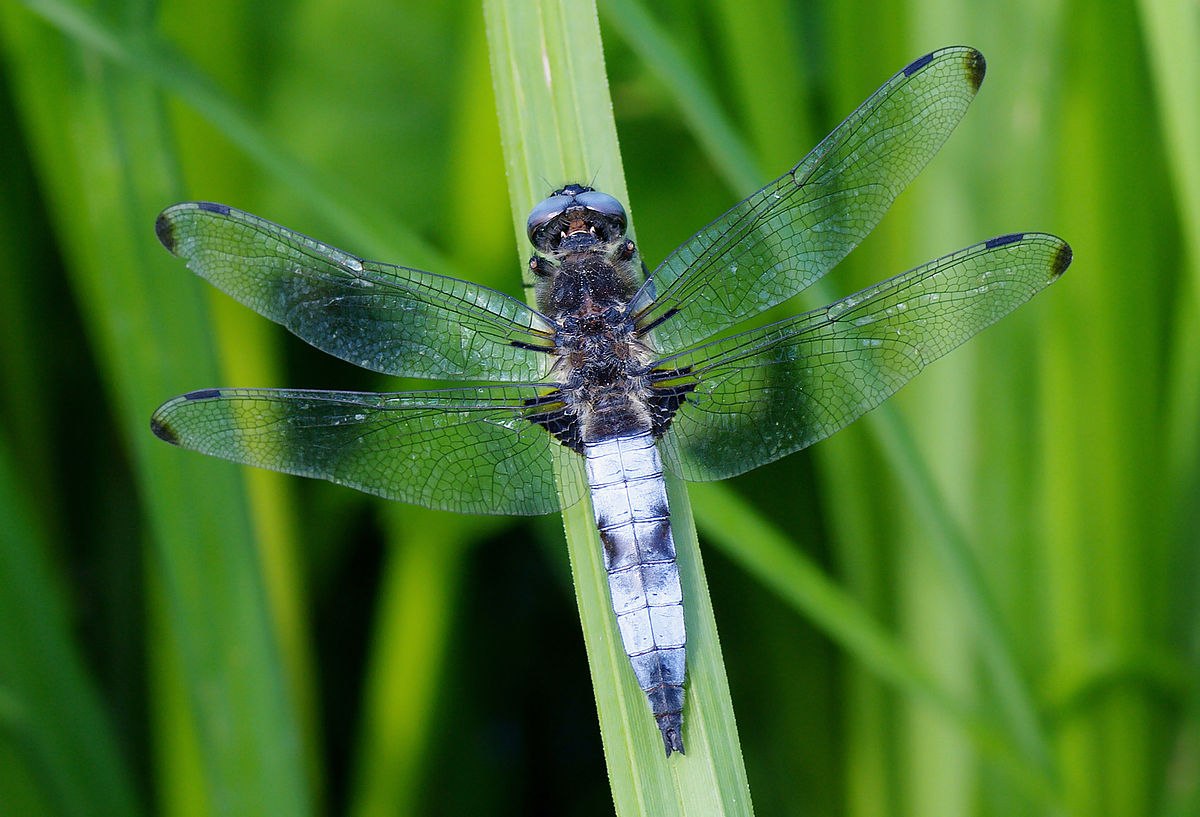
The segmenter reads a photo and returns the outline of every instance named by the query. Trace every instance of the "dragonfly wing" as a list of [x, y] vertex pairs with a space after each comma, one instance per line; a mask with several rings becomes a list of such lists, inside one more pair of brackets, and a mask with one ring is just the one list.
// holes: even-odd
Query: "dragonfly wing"
[[955, 47], [939, 50], [917, 60], [890, 79], [848, 117], [794, 168], [729, 210], [672, 252], [653, 273], [632, 305], [642, 326], [659, 323], [654, 330], [655, 346], [663, 353], [677, 352], [797, 294], [833, 268], [874, 228], [894, 199], [935, 154], [965, 112], [984, 77], [984, 57], [972, 48]]
[[169, 251], [187, 260], [189, 268], [226, 293], [320, 349], [362, 367], [393, 375], [437, 379], [458, 378], [511, 382], [542, 381], [552, 361], [550, 355], [552, 328], [540, 314], [506, 294], [461, 280], [397, 266], [366, 261], [261, 218], [224, 205], [191, 201], [169, 207], [159, 216], [155, 231]]
[[[541, 514], [561, 507], [554, 472], [559, 456], [575, 456], [535, 423], [553, 390], [532, 384], [380, 394], [372, 393], [260, 389], [207, 389], [176, 397], [157, 409], [151, 421], [154, 432], [167, 442], [233, 461], [303, 476], [321, 478], [380, 496], [436, 509], [483, 514]], [[571, 505], [582, 496], [582, 487], [567, 485], [565, 500]]]
[[797, 451], [838, 431], [892, 395], [928, 364], [1026, 301], [1058, 277], [1071, 262], [1071, 250], [1063, 240], [1039, 232], [1002, 236], [936, 260], [817, 310], [668, 357], [656, 363], [655, 388], [679, 408], [662, 439], [663, 462], [685, 479], [703, 481], [733, 476]]

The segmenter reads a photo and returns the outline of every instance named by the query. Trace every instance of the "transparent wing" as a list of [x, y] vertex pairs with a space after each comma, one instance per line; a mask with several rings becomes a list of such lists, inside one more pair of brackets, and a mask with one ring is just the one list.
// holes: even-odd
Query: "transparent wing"
[[533, 348], [552, 348], [547, 321], [519, 301], [500, 292], [457, 279], [361, 259], [250, 214], [219, 204], [191, 202], [168, 207], [158, 218], [155, 231], [166, 248], [186, 260], [193, 271], [245, 305], [283, 326], [315, 347], [357, 365], [386, 374], [437, 379], [458, 378], [510, 382], [534, 382], [544, 379], [552, 357]]
[[686, 396], [660, 444], [666, 465], [688, 480], [715, 480], [742, 473], [826, 438], [881, 403], [931, 362], [1019, 306], [1062, 274], [1072, 260], [1067, 243], [1049, 234], [1029, 233], [998, 237], [929, 263], [812, 312], [699, 347], [657, 362], [654, 385], [664, 393]]
[[915, 61], [885, 83], [794, 168], [738, 204], [673, 251], [652, 274], [632, 304], [642, 326], [662, 321], [654, 330], [655, 346], [665, 354], [679, 351], [800, 292], [830, 270], [873, 229], [896, 197], [934, 155], [964, 114], [984, 77], [985, 65], [982, 54], [968, 47], [942, 48]]
[[[549, 388], [526, 386], [468, 388], [387, 394], [267, 389], [212, 389], [193, 392], [170, 400], [156, 411], [151, 422], [155, 434], [170, 443], [237, 462], [308, 477], [322, 478], [372, 494], [437, 509], [484, 514], [536, 514], [556, 511], [560, 506], [555, 479], [556, 458], [573, 455], [530, 419], [545, 409]], [[582, 496], [582, 486], [566, 486], [568, 504]]]

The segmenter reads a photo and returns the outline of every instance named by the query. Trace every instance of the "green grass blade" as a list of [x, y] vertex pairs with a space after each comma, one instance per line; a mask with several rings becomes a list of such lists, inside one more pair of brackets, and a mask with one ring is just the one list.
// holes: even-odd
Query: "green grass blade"
[[[153, 237], [154, 218], [161, 206], [177, 196], [161, 105], [151, 86], [75, 48], [20, 7], [4, 6], [5, 37], [30, 142], [35, 145], [50, 205], [68, 260], [76, 296], [104, 372], [106, 391], [81, 399], [78, 411], [112, 411], [136, 471], [154, 546], [151, 575], [162, 582], [166, 634], [183, 659], [190, 726], [197, 733], [207, 807], [236, 813], [252, 813], [268, 802], [276, 814], [303, 815], [312, 811], [293, 699], [285, 680], [249, 522], [241, 480], [236, 471], [163, 446], [148, 433], [147, 415], [161, 399], [217, 377], [202, 290], [157, 247]], [[166, 784], [159, 789], [164, 813], [177, 810], [171, 798], [189, 795], [191, 787]]]
[[[76, 646], [60, 581], [52, 574], [48, 541], [36, 527], [20, 474], [4, 440], [0, 439], [0, 546], [0, 642], [0, 755], [6, 756], [6, 773], [0, 775], [0, 800], [10, 812], [78, 817], [100, 813], [122, 817], [140, 814], [133, 779], [122, 749]], [[35, 793], [26, 800], [15, 778], [23, 768], [31, 777]]]
[[[527, 812], [554, 800], [564, 813], [608, 810], [596, 735], [603, 736], [621, 813], [721, 813], [726, 791], [745, 794], [743, 751], [759, 811], [873, 817], [1200, 817], [1200, 500], [1200, 62], [1200, 22], [1192, 0], [1061, 3], [844, 2], [600, 0], [607, 66], [574, 35], [593, 23], [588, 6], [511, 5], [512, 51], [494, 77], [527, 99], [504, 136], [527, 157], [507, 194], [479, 4], [284, 3], [21, 0], [0, 4], [0, 246], [0, 797], [0, 814], [295, 812], [374, 814]], [[989, 58], [988, 78], [967, 119], [875, 232], [829, 278], [842, 294], [974, 240], [1016, 229], [1045, 229], [1070, 239], [1077, 261], [1059, 285], [935, 367], [864, 423], [734, 483], [690, 488], [724, 636], [721, 666], [695, 551], [680, 549], [692, 627], [687, 756], [668, 763], [616, 638], [589, 514], [577, 508], [571, 548], [602, 721], [574, 683], [550, 703], [507, 640], [558, 610], [570, 575], [552, 519], [524, 527], [389, 507], [334, 487], [192, 459], [149, 438], [145, 415], [164, 396], [201, 385], [375, 386], [378, 381], [316, 355], [192, 278], [154, 243], [155, 210], [181, 196], [235, 203], [353, 251], [517, 290], [512, 274], [526, 208], [557, 181], [588, 179], [622, 196], [621, 163], [629, 172], [639, 240], [650, 264], [734, 198], [790, 164], [891, 72], [917, 54], [950, 42], [978, 46]], [[530, 533], [553, 554], [555, 586], [527, 574]], [[706, 734], [722, 726], [724, 669], [738, 704], [739, 740]], [[621, 115], [621, 155], [607, 124], [609, 98], [579, 89], [606, 76]], [[561, 678], [583, 670], [563, 648]], [[671, 487], [682, 542], [685, 500]], [[518, 580], [495, 583], [494, 564]]]
[[[1175, 225], [1167, 171], [1148, 88], [1150, 78], [1133, 5], [1115, 7], [1112, 18], [1070, 26], [1070, 39], [1080, 52], [1063, 62], [1059, 188], [1061, 230], [1070, 237], [1087, 279], [1076, 281], [1070, 300], [1056, 305], [1047, 351], [1042, 406], [1047, 485], [1037, 523], [1047, 532], [1041, 573], [1047, 590], [1043, 638], [1057, 677], [1079, 677], [1110, 662], [1094, 660], [1097, 653], [1123, 656], [1175, 640], [1174, 605], [1195, 598], [1195, 528], [1189, 529], [1183, 544], [1164, 534], [1175, 522], [1163, 511], [1178, 486], [1170, 479], [1161, 401], [1169, 369], [1164, 358], [1172, 328], [1165, 318], [1179, 283], [1179, 241], [1164, 225]], [[1090, 702], [1087, 718], [1064, 718], [1055, 745], [1062, 760], [1064, 799], [1071, 814], [1133, 815], [1151, 812], [1160, 798], [1168, 735], [1160, 691], [1140, 685], [1095, 685], [1108, 691]], [[1113, 127], [1128, 116], [1143, 119], [1136, 127]], [[1080, 54], [1102, 54], [1104, 60], [1080, 59]], [[1129, 36], [1111, 37], [1113, 27]]]
[[[1175, 622], [1172, 628], [1191, 649], [1190, 682], [1184, 700], [1180, 746], [1195, 746], [1200, 740], [1200, 601], [1194, 592], [1194, 580], [1200, 573], [1200, 551], [1195, 546], [1196, 498], [1200, 493], [1200, 469], [1196, 455], [1200, 442], [1200, 345], [1196, 341], [1200, 318], [1200, 153], [1197, 149], [1197, 136], [1200, 132], [1200, 22], [1200, 16], [1186, 4], [1163, 0], [1140, 0], [1141, 29], [1145, 39], [1172, 188], [1176, 199], [1185, 270], [1168, 358], [1166, 433], [1172, 505], [1171, 541], [1181, 552], [1173, 567], [1180, 577], [1175, 586], [1182, 590], [1169, 613]], [[1200, 815], [1200, 776], [1195, 775], [1169, 788], [1163, 813], [1175, 817]]]
[[[442, 699], [454, 673], [455, 616], [463, 596], [476, 541], [496, 532], [505, 522], [498, 517], [471, 517], [430, 511], [389, 503], [382, 512], [389, 545], [368, 661], [348, 812], [353, 817], [370, 817], [420, 813], [425, 781], [433, 771], [433, 750], [454, 727], [442, 708], [452, 705]], [[456, 83], [458, 116], [450, 135], [455, 172], [449, 188], [472, 191], [473, 199], [504, 201], [500, 151], [491, 93], [483, 21], [478, 18], [464, 21], [469, 33], [462, 49], [466, 66]], [[501, 218], [480, 220], [472, 227], [472, 240], [454, 247], [458, 269], [512, 275], [512, 264], [497, 263], [492, 247], [510, 247], [508, 225]], [[484, 188], [495, 179], [495, 194]]]
[[757, 161], [728, 119], [722, 112], [719, 104], [680, 50], [642, 5], [631, 0], [601, 0], [600, 7], [607, 23], [613, 26], [660, 82], [670, 90], [682, 116], [714, 166], [732, 189], [748, 189], [746, 182], [761, 179]]
[[394, 505], [387, 508], [390, 550], [381, 587], [380, 604], [367, 676], [350, 815], [361, 817], [419, 813], [420, 778], [427, 772], [425, 750], [435, 729], [433, 715], [444, 673], [455, 591], [460, 587], [465, 562], [470, 553], [467, 533], [479, 529], [476, 520], [457, 516], [458, 524], [439, 519], [439, 524], [421, 524], [433, 513]]
[[[719, 646], [688, 503], [681, 484], [671, 481], [669, 487], [676, 546], [686, 602], [689, 668], [684, 733], [687, 756], [664, 758], [661, 738], [622, 651], [610, 607], [600, 545], [586, 502], [564, 511], [564, 521], [614, 799], [618, 814], [691, 815], [751, 814], [750, 799]], [[595, 179], [596, 186], [627, 202], [595, 13], [587, 4], [496, 0], [485, 4], [497, 102], [513, 206], [514, 227], [522, 254], [527, 254], [524, 226], [529, 209], [549, 191], [546, 184]]]
[[[1200, 479], [1191, 456], [1200, 442], [1200, 433], [1194, 419], [1200, 412], [1200, 345], [1195, 343], [1196, 328], [1200, 321], [1200, 152], [1195, 141], [1200, 131], [1200, 59], [1200, 16], [1183, 4], [1166, 0], [1141, 0], [1139, 5], [1156, 97], [1165, 103], [1158, 106], [1173, 191], [1178, 201], [1179, 221], [1187, 263], [1186, 288], [1175, 323], [1176, 332], [1169, 357], [1174, 368], [1170, 380], [1168, 430], [1176, 483], [1194, 489]], [[1176, 502], [1190, 500], [1186, 494]]]
[[[953, 578], [963, 607], [979, 638], [981, 650], [992, 675], [1014, 741], [1047, 778], [1053, 776], [1048, 740], [1038, 717], [1033, 694], [1018, 665], [1013, 641], [961, 523], [955, 518], [923, 458], [913, 445], [911, 433], [898, 411], [886, 403], [860, 420], [878, 441], [914, 509], [933, 535], [921, 538], [935, 548], [936, 554]], [[760, 172], [711, 92], [679, 56], [660, 28], [644, 20], [646, 14], [634, 0], [603, 0], [608, 16], [642, 59], [655, 68], [656, 77], [666, 86], [709, 158], [740, 195], [754, 189], [766, 176]], [[820, 280], [805, 293], [814, 302], [826, 303], [834, 298], [828, 283]], [[732, 161], [718, 151], [730, 150]], [[797, 160], [805, 147], [797, 146]], [[863, 98], [873, 89], [865, 88]]]
[[715, 483], [701, 483], [689, 487], [695, 502], [697, 522], [724, 553], [810, 620], [871, 672], [911, 697], [931, 707], [936, 714], [972, 737], [983, 752], [997, 760], [1034, 800], [1053, 804], [1056, 791], [1040, 766], [1031, 762], [1008, 735], [1005, 728], [985, 712], [960, 699], [922, 665], [918, 657], [880, 626], [858, 600], [839, 587], [748, 504], [731, 491]]
[[[722, 40], [720, 54], [724, 64], [728, 65], [735, 95], [733, 105], [743, 126], [737, 143], [748, 142], [753, 156], [767, 167], [782, 167], [796, 163], [798, 146], [816, 145], [821, 135], [811, 133], [810, 94], [813, 84], [805, 63], [810, 56], [794, 48], [795, 36], [804, 33], [800, 21], [802, 11], [786, 0], [760, 0], [755, 14], [747, 14], [744, 3], [739, 0], [722, 0], [714, 4]], [[780, 110], [789, 112], [781, 117]]]
[[291, 156], [281, 145], [281, 140], [270, 137], [254, 119], [165, 41], [151, 33], [131, 38], [90, 9], [62, 0], [25, 0], [29, 9], [87, 48], [140, 74], [154, 86], [178, 96], [198, 111], [260, 167], [306, 201], [343, 234], [352, 238], [359, 252], [404, 257], [409, 264], [453, 275], [450, 265], [401, 224], [387, 217], [388, 209], [366, 200], [355, 191]]

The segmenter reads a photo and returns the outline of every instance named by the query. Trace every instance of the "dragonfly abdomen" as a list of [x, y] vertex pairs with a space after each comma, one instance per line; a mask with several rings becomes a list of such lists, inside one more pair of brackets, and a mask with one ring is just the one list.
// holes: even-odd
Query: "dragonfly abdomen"
[[649, 431], [585, 442], [584, 450], [596, 524], [601, 536], [612, 604], [624, 646], [640, 686], [645, 693], [662, 734], [667, 755], [684, 751], [681, 733], [685, 670], [685, 632], [682, 597], [661, 460]]

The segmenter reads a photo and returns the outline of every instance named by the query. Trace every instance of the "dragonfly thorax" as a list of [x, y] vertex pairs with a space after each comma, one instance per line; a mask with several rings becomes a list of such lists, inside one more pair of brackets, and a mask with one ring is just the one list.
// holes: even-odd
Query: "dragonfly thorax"
[[616, 433], [650, 428], [646, 405], [649, 389], [646, 370], [654, 355], [637, 336], [635, 327], [623, 308], [623, 295], [608, 293], [609, 297], [601, 301], [586, 291], [579, 295], [573, 310], [557, 315], [559, 328], [555, 340], [561, 363], [558, 369], [562, 392], [570, 411], [579, 418], [584, 441]]

